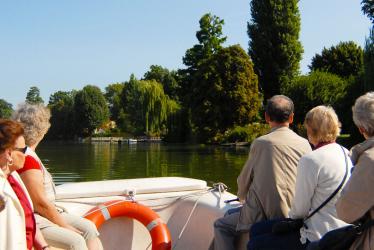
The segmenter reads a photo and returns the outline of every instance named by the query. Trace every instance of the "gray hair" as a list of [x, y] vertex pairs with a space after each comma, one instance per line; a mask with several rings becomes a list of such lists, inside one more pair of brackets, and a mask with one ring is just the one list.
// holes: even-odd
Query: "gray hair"
[[369, 92], [364, 95], [360, 96], [355, 102], [354, 106], [352, 108], [353, 116], [353, 120], [356, 126], [360, 128], [364, 129], [368, 136], [370, 136], [370, 137], [374, 135], [374, 92]]
[[50, 110], [42, 104], [34, 104], [25, 103], [18, 105], [17, 109], [13, 112], [12, 117], [15, 120], [19, 122], [23, 125], [24, 129], [24, 135], [27, 146], [32, 146], [41, 141], [47, 132], [50, 127], [50, 123], [49, 120], [51, 116]]
[[288, 121], [289, 117], [293, 114], [294, 110], [294, 106], [293, 102], [289, 97], [282, 95], [276, 95], [267, 100], [267, 104], [265, 108], [266, 113], [269, 115], [270, 120], [275, 122], [282, 123]]

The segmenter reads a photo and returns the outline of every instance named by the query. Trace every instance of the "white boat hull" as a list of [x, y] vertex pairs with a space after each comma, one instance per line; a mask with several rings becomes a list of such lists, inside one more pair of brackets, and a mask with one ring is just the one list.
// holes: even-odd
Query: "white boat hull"
[[[213, 224], [216, 219], [222, 216], [228, 209], [238, 207], [238, 203], [227, 204], [223, 201], [236, 198], [233, 194], [226, 192], [221, 193], [216, 190], [209, 190], [205, 181], [176, 177], [162, 177], [158, 178], [151, 178], [92, 182], [70, 183], [57, 186], [57, 203], [72, 213], [83, 216], [89, 210], [97, 205], [110, 200], [128, 200], [132, 198], [128, 194], [135, 194], [133, 198], [138, 202], [153, 209], [167, 225], [171, 233], [173, 249], [195, 249], [208, 249], [213, 237]], [[100, 235], [104, 248], [109, 250], [126, 249], [151, 249], [151, 240], [148, 230], [140, 223], [130, 218], [121, 217], [108, 220], [99, 228]]]

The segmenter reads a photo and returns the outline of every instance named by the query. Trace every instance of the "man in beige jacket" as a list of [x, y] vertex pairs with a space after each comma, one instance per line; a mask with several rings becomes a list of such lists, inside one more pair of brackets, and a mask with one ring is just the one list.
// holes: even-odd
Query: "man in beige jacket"
[[281, 95], [276, 95], [269, 99], [266, 106], [265, 119], [271, 128], [271, 132], [254, 140], [251, 146], [248, 158], [237, 180], [238, 186], [238, 197], [243, 205], [238, 212], [227, 214], [223, 217], [217, 220], [214, 225], [214, 249], [221, 250], [239, 249], [236, 245], [238, 237], [244, 234], [248, 235], [251, 225], [259, 221], [277, 218], [283, 218], [288, 215], [295, 190], [295, 183], [297, 171], [297, 164], [302, 155], [312, 150], [307, 140], [299, 136], [288, 128], [293, 121], [294, 107], [292, 100], [285, 96]]

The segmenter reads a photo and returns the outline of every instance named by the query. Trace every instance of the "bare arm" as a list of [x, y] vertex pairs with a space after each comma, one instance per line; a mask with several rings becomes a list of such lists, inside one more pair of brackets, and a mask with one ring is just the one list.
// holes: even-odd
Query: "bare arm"
[[35, 239], [34, 247], [36, 250], [40, 250], [44, 247], [49, 245], [48, 244], [44, 238], [39, 228], [37, 227], [36, 226], [36, 230]]
[[33, 203], [35, 212], [46, 218], [52, 222], [60, 226], [80, 233], [81, 232], [68, 224], [67, 223], [58, 212], [55, 207], [53, 203], [49, 201], [47, 197], [44, 189], [43, 180], [43, 175], [41, 171], [37, 169], [30, 169], [20, 174], [21, 177], [28, 191], [30, 196]]

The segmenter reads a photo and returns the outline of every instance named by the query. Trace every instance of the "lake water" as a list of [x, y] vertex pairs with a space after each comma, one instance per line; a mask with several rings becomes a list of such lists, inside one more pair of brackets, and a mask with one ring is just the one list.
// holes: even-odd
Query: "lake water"
[[189, 177], [205, 180], [211, 185], [216, 182], [223, 182], [229, 187], [231, 192], [236, 193], [237, 188], [236, 183], [236, 179], [240, 172], [247, 158], [249, 147], [230, 147], [197, 145], [154, 143], [121, 144], [99, 143], [82, 143], [44, 142], [37, 147], [37, 152], [44, 164], [51, 172], [57, 185], [58, 184], [68, 182], [120, 179], [135, 178], [174, 176]]

